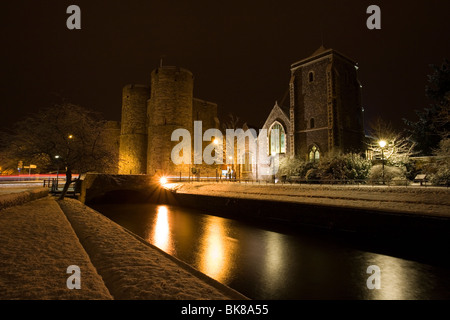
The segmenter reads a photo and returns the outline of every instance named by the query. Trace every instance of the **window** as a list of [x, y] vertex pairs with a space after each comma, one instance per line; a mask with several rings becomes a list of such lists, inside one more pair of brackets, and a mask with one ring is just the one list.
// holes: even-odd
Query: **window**
[[320, 153], [318, 148], [315, 145], [311, 147], [309, 154], [309, 161], [312, 162], [316, 162], [320, 160]]
[[269, 132], [269, 138], [270, 154], [281, 153], [286, 153], [286, 138], [285, 131], [283, 127], [280, 123], [276, 122], [272, 125], [272, 126]]
[[314, 118], [311, 118], [310, 121], [310, 129], [313, 129], [315, 126], [315, 122]]
[[314, 80], [314, 72], [310, 71], [308, 75], [309, 79], [309, 82], [313, 82]]

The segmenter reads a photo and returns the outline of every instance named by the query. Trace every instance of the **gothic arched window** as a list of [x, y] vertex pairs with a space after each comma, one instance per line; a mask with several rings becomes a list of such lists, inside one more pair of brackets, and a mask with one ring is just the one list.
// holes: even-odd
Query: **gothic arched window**
[[311, 147], [310, 150], [308, 157], [310, 162], [315, 162], [320, 160], [320, 152], [317, 146], [316, 147], [315, 145]]
[[272, 126], [269, 131], [269, 148], [270, 154], [282, 153], [286, 153], [286, 136], [285, 131], [283, 127], [279, 122], [275, 122]]
[[309, 82], [313, 82], [314, 80], [314, 72], [312, 71], [310, 71], [308, 75], [309, 79]]

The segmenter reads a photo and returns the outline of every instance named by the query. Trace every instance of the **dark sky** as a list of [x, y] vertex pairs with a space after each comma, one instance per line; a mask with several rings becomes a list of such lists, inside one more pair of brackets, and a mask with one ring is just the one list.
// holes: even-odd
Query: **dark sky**
[[[171, 1], [133, 0], [107, 1], [15, 0], [2, 3], [0, 8], [1, 38], [1, 97], [0, 126], [5, 127], [25, 116], [62, 99], [100, 111], [110, 120], [120, 120], [122, 86], [131, 83], [149, 84], [151, 71], [159, 65], [161, 55], [165, 55], [164, 64], [185, 67], [195, 74], [194, 96], [218, 103], [220, 117], [232, 112], [253, 125], [261, 125], [277, 100], [281, 100], [287, 88], [291, 64], [312, 54], [322, 44], [322, 34], [325, 47], [334, 49], [354, 59], [360, 66], [359, 77], [363, 87], [363, 105], [366, 111], [366, 123], [379, 116], [399, 127], [403, 126], [401, 118], [415, 119], [414, 110], [426, 107], [424, 91], [430, 64], [440, 64], [444, 58], [450, 58], [450, 0], [388, 1], [359, 0], [273, 1]], [[366, 9], [372, 3], [381, 7], [382, 30], [367, 30], [366, 25]], [[66, 27], [66, 8], [72, 4], [80, 5], [82, 30], [69, 31]]]

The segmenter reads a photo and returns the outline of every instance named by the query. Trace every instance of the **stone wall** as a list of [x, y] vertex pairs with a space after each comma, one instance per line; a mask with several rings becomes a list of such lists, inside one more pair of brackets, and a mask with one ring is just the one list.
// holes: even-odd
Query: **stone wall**
[[123, 88], [122, 103], [122, 116], [119, 155], [119, 174], [146, 174], [147, 133], [147, 101], [150, 96], [150, 90], [148, 86], [142, 85], [128, 85]]
[[[207, 101], [195, 98], [193, 100], [193, 110], [192, 121], [202, 121], [202, 137], [206, 130], [211, 129], [219, 129], [219, 122], [217, 116], [217, 104]], [[216, 177], [216, 173], [216, 169], [219, 170], [219, 165], [209, 165], [203, 162], [200, 164], [196, 164], [190, 167], [195, 169], [196, 175], [203, 177]], [[212, 141], [203, 141], [202, 146], [202, 152], [206, 147], [212, 143]], [[194, 147], [193, 140], [192, 141], [192, 147]], [[219, 171], [217, 171], [217, 174], [220, 174]], [[222, 134], [226, 134], [223, 131]], [[192, 175], [192, 169], [191, 172]]]
[[105, 125], [102, 138], [108, 149], [110, 151], [111, 157], [109, 160], [109, 167], [105, 169], [105, 173], [113, 174], [118, 172], [119, 160], [120, 136], [121, 127], [119, 122], [115, 121], [107, 121]]

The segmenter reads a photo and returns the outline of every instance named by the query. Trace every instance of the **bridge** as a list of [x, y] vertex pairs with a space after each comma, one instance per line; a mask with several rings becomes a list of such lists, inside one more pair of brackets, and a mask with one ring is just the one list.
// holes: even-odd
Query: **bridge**
[[100, 174], [94, 174], [88, 173], [82, 179], [79, 200], [86, 204], [102, 202], [112, 203], [126, 201], [165, 202], [170, 193], [161, 187], [160, 178], [152, 175], [122, 175]]

